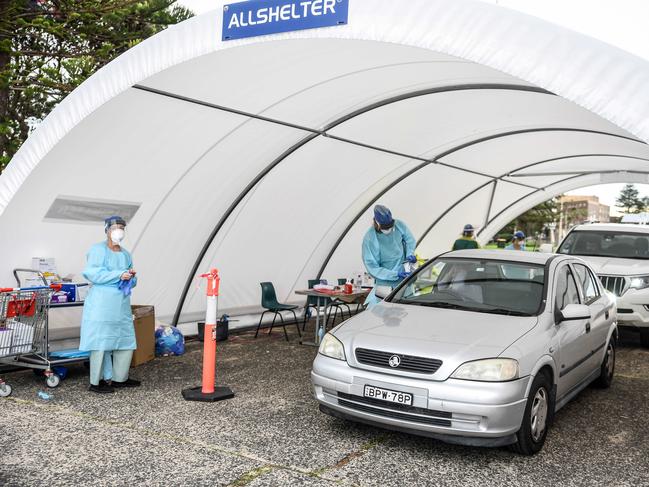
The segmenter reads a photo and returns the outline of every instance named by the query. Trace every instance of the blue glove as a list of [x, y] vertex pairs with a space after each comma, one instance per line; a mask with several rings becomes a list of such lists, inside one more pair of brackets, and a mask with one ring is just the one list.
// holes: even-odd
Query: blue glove
[[133, 279], [128, 279], [130, 280], [121, 280], [118, 286], [119, 289], [123, 292], [124, 296], [130, 296], [132, 291], [133, 283], [134, 285]]
[[406, 258], [406, 261], [414, 264], [417, 263], [417, 259], [415, 255], [411, 255]]
[[398, 277], [400, 280], [404, 279], [410, 275], [410, 273], [405, 271], [401, 271], [398, 273]]

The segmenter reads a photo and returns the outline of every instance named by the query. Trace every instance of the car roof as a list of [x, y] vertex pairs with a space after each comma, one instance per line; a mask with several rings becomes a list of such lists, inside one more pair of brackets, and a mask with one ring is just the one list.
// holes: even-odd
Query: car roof
[[537, 252], [506, 250], [502, 249], [498, 250], [474, 249], [469, 249], [449, 252], [440, 257], [451, 257], [474, 258], [494, 260], [530, 263], [544, 265], [552, 258], [558, 254]]
[[589, 223], [577, 225], [570, 230], [572, 231], [604, 231], [626, 233], [636, 233], [649, 234], [649, 225], [644, 225], [625, 223]]

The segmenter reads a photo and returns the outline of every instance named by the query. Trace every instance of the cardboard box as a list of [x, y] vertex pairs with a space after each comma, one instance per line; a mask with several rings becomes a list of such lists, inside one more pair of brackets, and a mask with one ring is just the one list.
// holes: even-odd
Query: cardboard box
[[87, 295], [88, 289], [88, 283], [63, 283], [60, 292], [65, 294], [67, 300], [59, 301], [54, 298], [60, 293], [55, 293], [52, 298], [52, 302], [84, 302]]
[[134, 367], [155, 359], [155, 320], [154, 307], [146, 305], [131, 305], [132, 309], [134, 324], [137, 347], [134, 351], [131, 366]]
[[69, 302], [69, 294], [63, 291], [59, 291], [54, 293], [53, 293], [51, 297], [51, 303], [57, 303], [55, 304], [65, 303]]

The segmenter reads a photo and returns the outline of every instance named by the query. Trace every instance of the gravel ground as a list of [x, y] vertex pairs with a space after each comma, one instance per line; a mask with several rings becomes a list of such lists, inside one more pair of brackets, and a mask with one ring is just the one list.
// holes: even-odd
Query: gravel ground
[[[232, 387], [236, 397], [219, 403], [184, 402], [180, 390], [199, 383], [202, 345], [189, 342], [185, 356], [161, 358], [132, 370], [132, 377], [143, 380], [143, 387], [101, 396], [87, 392], [87, 373], [82, 366], [71, 366], [69, 376], [57, 389], [49, 390], [29, 371], [8, 373], [5, 378], [14, 387], [14, 395], [0, 400], [0, 482], [1, 486], [140, 485], [324, 486], [333, 484], [394, 486], [415, 485], [649, 485], [649, 350], [642, 350], [634, 333], [622, 335], [614, 384], [608, 391], [589, 388], [559, 412], [542, 453], [532, 457], [520, 457], [504, 449], [482, 449], [448, 445], [429, 439], [386, 431], [321, 415], [310, 393], [309, 372], [315, 349], [297, 344], [294, 327], [288, 344], [279, 330], [254, 340], [251, 334], [238, 335], [218, 346], [217, 382]], [[52, 394], [51, 401], [42, 401], [37, 394], [40, 389]]]

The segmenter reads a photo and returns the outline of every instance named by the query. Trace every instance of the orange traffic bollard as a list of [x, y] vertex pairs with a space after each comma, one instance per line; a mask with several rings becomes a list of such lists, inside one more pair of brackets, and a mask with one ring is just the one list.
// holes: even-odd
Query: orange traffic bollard
[[204, 340], [202, 385], [198, 387], [188, 388], [182, 390], [182, 396], [187, 400], [195, 401], [212, 402], [228, 399], [234, 397], [234, 394], [230, 388], [223, 386], [219, 387], [215, 386], [216, 350], [216, 333], [220, 279], [217, 269], [212, 269], [210, 273], [201, 275], [202, 278], [207, 278], [207, 306], [204, 333]]

